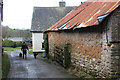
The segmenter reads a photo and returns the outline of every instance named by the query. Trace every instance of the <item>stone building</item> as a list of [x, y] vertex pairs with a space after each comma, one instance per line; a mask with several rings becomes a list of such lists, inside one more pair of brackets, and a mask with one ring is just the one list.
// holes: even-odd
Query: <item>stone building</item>
[[73, 65], [77, 71], [81, 71], [82, 70], [87, 73], [90, 74], [93, 72], [94, 73], [100, 77], [107, 77], [105, 76], [114, 77], [120, 77], [120, 5], [120, 1], [118, 0], [115, 1], [117, 2], [96, 2], [96, 0], [93, 1], [95, 2], [91, 2], [87, 1], [83, 3], [75, 9], [69, 13], [55, 24], [46, 30], [45, 32], [48, 35], [49, 53], [52, 57], [54, 59], [61, 64], [66, 67], [66, 64], [68, 68], [70, 66], [68, 65]]
[[42, 43], [44, 42], [43, 39], [43, 31], [44, 31], [48, 28], [54, 24], [68, 13], [76, 7], [71, 6], [67, 7], [66, 5], [65, 7], [65, 2], [63, 1], [59, 3], [59, 7], [34, 7], [33, 12], [32, 23], [31, 27], [32, 37], [33, 48], [33, 52], [41, 52], [42, 50], [41, 51], [42, 47]]
[[1, 63], [2, 59], [1, 61], [2, 57], [1, 59], [2, 53], [2, 34], [1, 23], [3, 19], [2, 20], [3, 16], [3, 0], [0, 0], [0, 80], [2, 76], [1, 77], [2, 71], [1, 73], [2, 69], [1, 71], [2, 64], [1, 66], [2, 61]]
[[3, 2], [4, 1], [0, 0], [0, 50], [2, 45], [1, 42], [2, 44], [2, 33], [1, 24], [2, 20], [3, 16], [2, 18], [3, 14]]
[[3, 19], [3, 0], [0, 0], [0, 53], [1, 53], [2, 41], [2, 28], [1, 30], [2, 26], [1, 28], [1, 23]]

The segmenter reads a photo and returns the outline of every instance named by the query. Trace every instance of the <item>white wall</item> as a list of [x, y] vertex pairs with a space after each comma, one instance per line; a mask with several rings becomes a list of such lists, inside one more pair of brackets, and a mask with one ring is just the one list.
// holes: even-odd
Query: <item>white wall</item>
[[33, 43], [32, 41], [33, 47], [33, 52], [40, 52], [42, 48], [43, 37], [43, 33], [32, 33], [32, 39]]

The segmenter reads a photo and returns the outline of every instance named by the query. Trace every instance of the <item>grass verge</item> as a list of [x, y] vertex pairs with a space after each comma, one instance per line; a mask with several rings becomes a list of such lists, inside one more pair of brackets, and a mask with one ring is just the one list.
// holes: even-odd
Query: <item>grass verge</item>
[[[16, 48], [10, 47], [3, 47], [4, 49], [4, 51], [14, 51], [16, 49], [21, 49], [21, 47], [14, 47]], [[27, 47], [30, 49], [32, 49], [32, 47]]]
[[12, 51], [16, 48], [9, 47], [3, 47], [4, 51]]
[[6, 78], [8, 74], [10, 66], [10, 62], [8, 58], [8, 55], [4, 53], [3, 55], [5, 56], [2, 56], [2, 78]]
[[33, 50], [31, 50], [27, 52], [30, 54], [33, 54]]

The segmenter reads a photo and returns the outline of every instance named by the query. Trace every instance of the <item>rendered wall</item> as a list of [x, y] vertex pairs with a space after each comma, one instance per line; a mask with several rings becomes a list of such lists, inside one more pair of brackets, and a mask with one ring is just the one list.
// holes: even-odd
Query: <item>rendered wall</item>
[[33, 52], [40, 52], [42, 48], [43, 37], [43, 33], [32, 33], [32, 39], [33, 43], [32, 41], [33, 48]]

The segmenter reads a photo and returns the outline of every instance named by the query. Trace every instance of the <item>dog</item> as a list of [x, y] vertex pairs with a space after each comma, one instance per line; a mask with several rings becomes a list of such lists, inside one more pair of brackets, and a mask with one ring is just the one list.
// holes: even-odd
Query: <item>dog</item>
[[21, 54], [20, 52], [19, 57], [22, 57], [22, 53]]
[[38, 55], [38, 53], [34, 53], [34, 57], [36, 60], [36, 56]]

